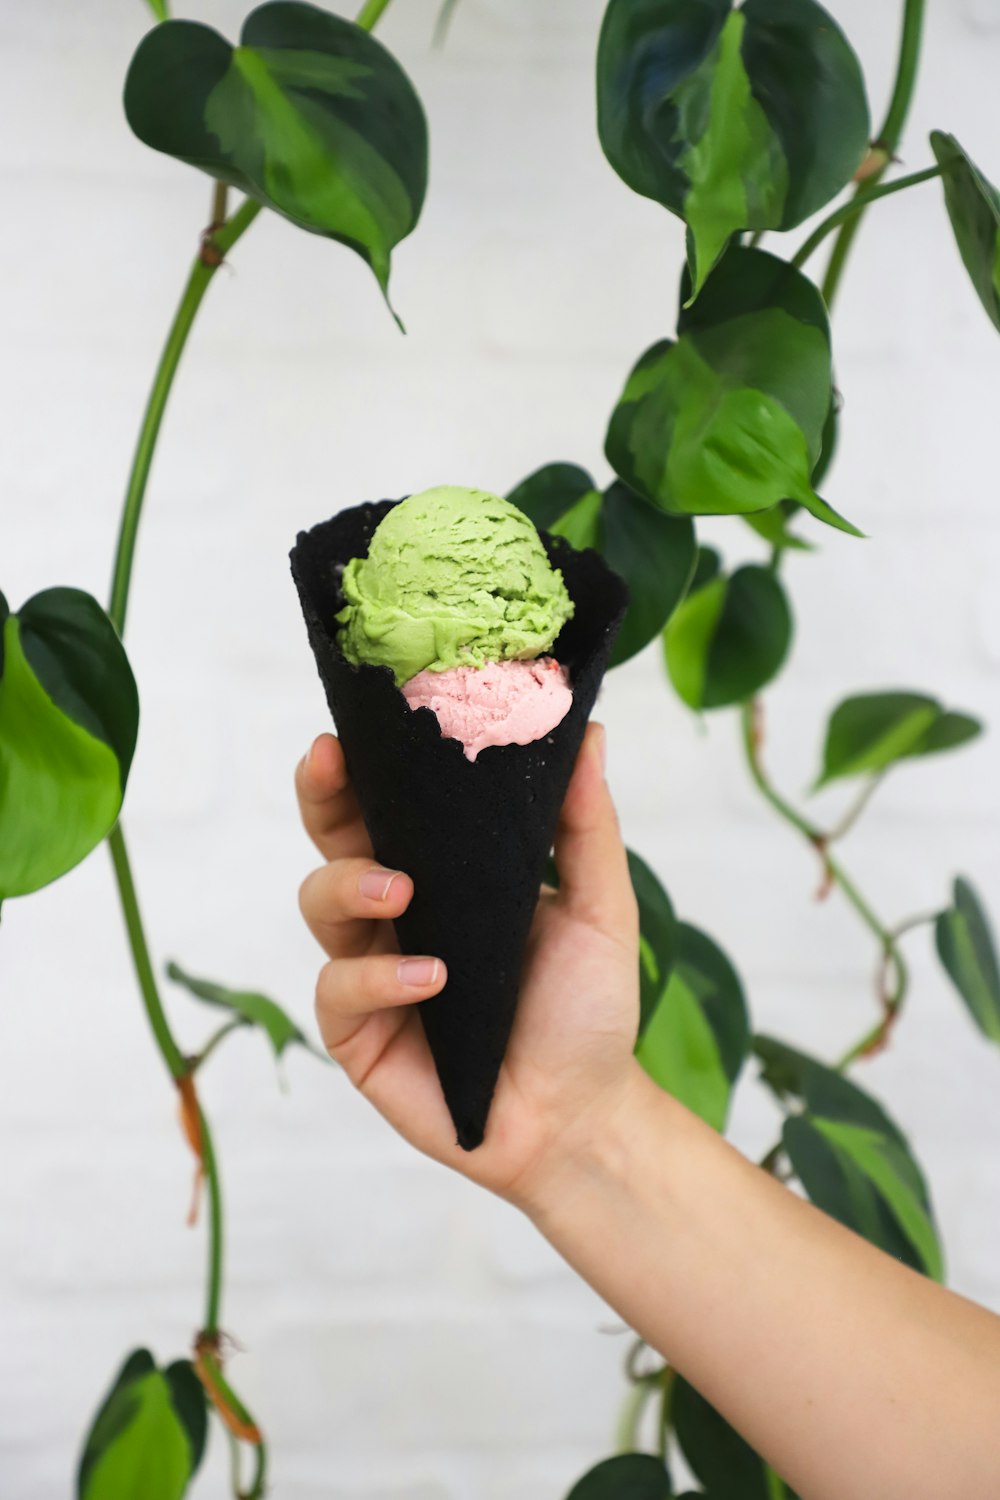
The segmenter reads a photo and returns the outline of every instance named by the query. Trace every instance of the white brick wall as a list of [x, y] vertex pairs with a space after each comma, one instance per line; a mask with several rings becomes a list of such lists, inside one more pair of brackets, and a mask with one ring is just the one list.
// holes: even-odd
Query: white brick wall
[[[348, 504], [446, 480], [505, 488], [544, 460], [570, 458], [603, 473], [603, 425], [633, 358], [669, 328], [682, 245], [678, 225], [618, 183], [595, 144], [591, 71], [601, 0], [463, 0], [445, 53], [428, 48], [437, 0], [397, 0], [383, 31], [417, 81], [432, 121], [432, 185], [422, 226], [397, 253], [393, 295], [411, 333], [399, 338], [360, 260], [264, 217], [211, 289], [169, 412], [139, 549], [130, 638], [144, 710], [127, 820], [157, 959], [271, 991], [308, 1025], [317, 955], [298, 922], [295, 892], [312, 859], [293, 820], [290, 769], [326, 718], [284, 559], [296, 529]], [[232, 1371], [274, 1439], [274, 1493], [287, 1500], [551, 1500], [609, 1444], [624, 1346], [607, 1312], [512, 1212], [408, 1153], [333, 1071], [293, 1054], [283, 1097], [261, 1038], [242, 1036], [211, 1067], [204, 1093], [218, 1130], [230, 1227], [227, 1323], [245, 1348]], [[121, 1354], [142, 1340], [166, 1357], [182, 1351], [201, 1309], [202, 1238], [183, 1227], [192, 1170], [134, 990], [104, 852], [54, 888], [4, 910], [0, 959], [0, 1493], [15, 1500], [64, 1497], [80, 1432]], [[56, 581], [105, 591], [119, 496], [148, 379], [209, 200], [202, 178], [137, 146], [120, 117], [120, 80], [146, 20], [140, 0], [53, 0], [30, 6], [0, 5], [7, 127], [0, 131], [0, 329], [2, 574], [11, 604]], [[958, 262], [933, 184], [877, 208], [858, 244], [837, 316], [837, 372], [848, 403], [831, 499], [873, 535], [865, 544], [824, 533], [822, 553], [790, 565], [800, 632], [794, 657], [771, 701], [768, 758], [782, 784], [797, 791], [814, 773], [823, 714], [845, 692], [867, 685], [923, 687], [1000, 722], [995, 415], [1000, 349]], [[717, 933], [744, 973], [758, 1024], [834, 1052], [870, 1018], [871, 948], [839, 900], [814, 906], [815, 861], [748, 790], [729, 717], [700, 726], [665, 692], [654, 650], [609, 681], [601, 711], [610, 728], [610, 770], [629, 839], [660, 869], [683, 913]], [[866, 1074], [913, 1136], [932, 1177], [954, 1284], [999, 1306], [1000, 1062], [965, 1021], [917, 935], [914, 997], [893, 1049]], [[955, 870], [966, 870], [1000, 911], [1000, 809], [995, 742], [908, 770], [884, 788], [848, 854], [887, 916], [936, 906]], [[904, 150], [908, 167], [926, 163], [929, 127], [953, 129], [995, 178], [1000, 172], [995, 85], [1000, 43], [997, 0], [930, 5], [925, 76]], [[833, 0], [868, 67], [876, 115], [892, 65], [896, 7]], [[753, 1087], [740, 1090], [734, 1135], [748, 1151], [768, 1143], [774, 1113]], [[242, 13], [235, 0], [202, 0], [191, 11], [233, 33]], [[208, 1019], [183, 997], [170, 996], [178, 1032], [194, 1045]], [[732, 560], [758, 546], [733, 523], [711, 528]], [[223, 1494], [219, 1440], [197, 1493]]]

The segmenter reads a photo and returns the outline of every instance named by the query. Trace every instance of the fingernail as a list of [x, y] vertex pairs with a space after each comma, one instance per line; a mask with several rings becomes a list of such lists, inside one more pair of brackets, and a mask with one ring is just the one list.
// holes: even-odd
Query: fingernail
[[390, 871], [376, 866], [366, 871], [360, 875], [358, 883], [360, 894], [367, 899], [381, 901], [386, 900], [392, 884], [399, 872]]
[[316, 746], [318, 741], [314, 739], [303, 758], [303, 767], [306, 772], [310, 771]]
[[437, 977], [439, 962], [437, 958], [403, 958], [398, 965], [397, 972], [398, 979], [401, 984], [416, 987], [426, 987], [434, 983]]

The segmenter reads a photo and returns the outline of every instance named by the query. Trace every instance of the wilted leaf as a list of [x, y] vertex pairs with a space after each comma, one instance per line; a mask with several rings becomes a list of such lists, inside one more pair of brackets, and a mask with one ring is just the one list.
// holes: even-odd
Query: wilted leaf
[[167, 967], [168, 977], [185, 988], [198, 999], [231, 1012], [249, 1026], [256, 1026], [265, 1032], [271, 1042], [276, 1058], [280, 1058], [289, 1045], [298, 1044], [312, 1051], [316, 1051], [300, 1029], [276, 1003], [260, 993], [234, 990], [207, 980], [195, 978], [185, 973], [176, 963], [170, 962]]

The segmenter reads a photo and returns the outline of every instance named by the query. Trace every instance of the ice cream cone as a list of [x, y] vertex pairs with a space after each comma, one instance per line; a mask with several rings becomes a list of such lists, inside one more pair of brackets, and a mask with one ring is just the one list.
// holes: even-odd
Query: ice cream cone
[[471, 763], [457, 740], [444, 738], [430, 709], [410, 710], [388, 667], [350, 665], [336, 643], [341, 571], [350, 558], [365, 555], [373, 532], [393, 502], [354, 507], [300, 535], [290, 557], [313, 651], [377, 860], [412, 876], [414, 900], [396, 925], [401, 951], [439, 956], [448, 966], [448, 983], [439, 995], [421, 1004], [421, 1017], [461, 1147], [471, 1151], [483, 1141], [489, 1108], [513, 1023], [526, 944], [566, 787], [627, 601], [626, 586], [595, 551], [577, 551], [562, 539], [541, 534], [550, 559], [562, 572], [576, 612], [557, 637], [552, 654], [569, 669], [573, 693], [572, 709], [549, 735], [526, 745], [489, 746]]

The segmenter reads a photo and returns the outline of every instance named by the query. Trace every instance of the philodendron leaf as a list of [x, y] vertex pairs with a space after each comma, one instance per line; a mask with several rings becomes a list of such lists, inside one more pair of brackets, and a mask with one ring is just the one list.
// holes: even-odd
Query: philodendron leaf
[[718, 575], [687, 596], [669, 620], [664, 633], [664, 654], [670, 680], [681, 699], [695, 710], [726, 707], [750, 697], [776, 676], [786, 658], [792, 635], [792, 616], [785, 592], [777, 576], [765, 567], [746, 565], [730, 576]]
[[288, 1046], [296, 1044], [317, 1052], [300, 1029], [277, 1003], [260, 993], [234, 990], [210, 981], [193, 977], [185, 972], [173, 961], [167, 965], [167, 976], [201, 1001], [227, 1010], [247, 1025], [258, 1027], [269, 1037], [276, 1058], [280, 1058]]
[[982, 304], [994, 326], [1000, 331], [1000, 192], [979, 170], [953, 136], [935, 130], [930, 137], [931, 146], [942, 170], [945, 202], [961, 258]]
[[689, 520], [665, 515], [619, 482], [601, 494], [588, 472], [574, 465], [558, 463], [545, 466], [520, 483], [507, 497], [541, 528], [566, 537], [575, 547], [595, 547], [628, 585], [629, 605], [613, 649], [610, 666], [621, 665], [654, 639], [686, 591], [694, 568], [696, 548], [694, 529]]
[[354, 23], [299, 0], [275, 0], [250, 12], [236, 48], [208, 26], [188, 21], [166, 21], [144, 37], [131, 63], [125, 86], [125, 108], [130, 127], [143, 142], [240, 189], [302, 228], [347, 244], [368, 262], [385, 293], [388, 285], [391, 249], [414, 229], [425, 197], [427, 174], [427, 129], [421, 103], [406, 74], [383, 46]]
[[72, 869], [108, 834], [118, 817], [135, 746], [139, 712], [137, 688], [123, 647], [105, 612], [91, 596], [76, 589], [56, 588], [35, 595], [14, 615], [0, 593], [0, 901], [37, 890]]
[[829, 721], [823, 754], [823, 769], [815, 787], [821, 787], [836, 779], [866, 773], [877, 773], [902, 760], [937, 753], [957, 747], [976, 737], [982, 730], [981, 723], [968, 715], [944, 709], [937, 699], [917, 693], [893, 691], [855, 696], [843, 701], [834, 711]]
[[660, 1085], [719, 1131], [725, 1126], [731, 1091], [750, 1047], [750, 1038], [746, 1004], [740, 980], [727, 958], [709, 936], [683, 922], [677, 928], [676, 951], [671, 977], [637, 1044], [636, 1055], [646, 1072]]
[[746, 514], [740, 518], [757, 534], [777, 550], [813, 551], [813, 545], [789, 530], [789, 523], [800, 508], [795, 501], [783, 501], [771, 510]]
[[1000, 1042], [1000, 969], [994, 938], [986, 912], [971, 884], [962, 877], [954, 882], [952, 906], [938, 915], [935, 928], [936, 947], [941, 962], [983, 1034], [994, 1042]]
[[183, 1498], [203, 1456], [207, 1432], [207, 1409], [204, 1391], [190, 1361], [178, 1361], [165, 1369], [159, 1369], [148, 1351], [141, 1348], [128, 1357], [96, 1416], [84, 1444], [77, 1477], [77, 1500], [176, 1500]]
[[640, 936], [640, 1036], [644, 1032], [669, 982], [675, 962], [678, 939], [678, 925], [670, 898], [654, 873], [640, 856], [630, 849], [628, 855], [629, 872], [639, 910]]
[[833, 198], [849, 182], [869, 147], [869, 118], [863, 79], [857, 58], [831, 16], [812, 0], [747, 0], [736, 10], [729, 0], [609, 0], [601, 32], [597, 66], [598, 126], [602, 147], [613, 168], [633, 190], [661, 203], [688, 223], [693, 295], [697, 295], [733, 232], [742, 231], [793, 228]]
[[873, 1098], [834, 1070], [772, 1038], [757, 1037], [753, 1049], [763, 1062], [762, 1078], [781, 1100], [801, 1100], [804, 1112], [788, 1116], [783, 1129], [783, 1145], [797, 1177], [813, 1203], [890, 1254], [937, 1280], [943, 1277], [943, 1260], [926, 1185], [904, 1135]]
[[695, 1477], [704, 1484], [709, 1495], [742, 1500], [796, 1500], [791, 1492], [765, 1462], [695, 1388], [679, 1376], [675, 1381], [671, 1407], [671, 1417], [682, 1452]]
[[577, 1482], [567, 1496], [567, 1500], [669, 1500], [673, 1492], [668, 1472], [662, 1460], [646, 1454], [632, 1453], [617, 1456], [600, 1463]]
[[783, 261], [756, 249], [734, 247], [727, 252], [693, 307], [681, 310], [676, 341], [663, 340], [647, 351], [631, 373], [609, 425], [604, 449], [611, 466], [627, 485], [671, 515], [742, 514], [767, 511], [783, 500], [795, 500], [822, 521], [853, 534], [860, 533], [815, 493], [810, 477], [820, 458], [832, 397], [831, 355], [826, 312], [819, 292], [803, 274]]

